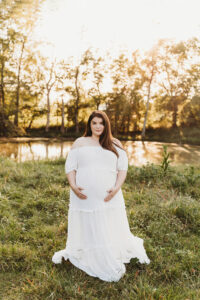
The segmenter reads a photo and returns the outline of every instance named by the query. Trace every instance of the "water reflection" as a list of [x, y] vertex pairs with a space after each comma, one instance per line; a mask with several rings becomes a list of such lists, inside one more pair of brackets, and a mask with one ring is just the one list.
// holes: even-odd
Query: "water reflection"
[[[168, 152], [170, 152], [170, 158], [172, 161], [172, 165], [185, 164], [191, 164], [200, 165], [200, 146], [186, 145], [181, 145], [173, 143], [167, 143], [134, 141], [127, 141], [122, 143], [127, 152], [129, 160], [129, 165], [141, 166], [147, 164], [148, 162], [158, 164], [162, 161], [162, 152], [163, 150], [162, 145], [164, 144], [168, 145]], [[19, 138], [15, 139], [7, 139], [6, 141], [0, 138], [0, 155], [6, 156], [19, 162], [30, 160], [50, 159], [59, 158], [66, 158], [68, 152], [73, 142], [74, 141], [59, 141], [55, 139], [43, 139], [37, 138], [33, 139], [25, 138]]]
[[162, 161], [162, 157], [163, 147], [164, 144], [168, 146], [168, 152], [170, 152], [170, 158], [172, 165], [185, 164], [200, 165], [200, 146], [186, 145], [181, 145], [174, 143], [147, 142], [138, 141], [134, 142], [129, 141], [124, 143], [124, 148], [128, 151], [129, 161], [130, 165], [140, 166], [148, 163], [153, 163], [158, 164]]

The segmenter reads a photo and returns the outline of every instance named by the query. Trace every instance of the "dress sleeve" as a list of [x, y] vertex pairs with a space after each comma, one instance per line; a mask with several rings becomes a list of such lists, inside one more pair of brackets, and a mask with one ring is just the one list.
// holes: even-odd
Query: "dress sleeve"
[[70, 151], [68, 153], [65, 163], [65, 172], [66, 174], [72, 171], [72, 170], [76, 170], [77, 172], [78, 167], [77, 152], [77, 148], [73, 148], [75, 149], [70, 149]]
[[128, 158], [125, 150], [118, 149], [120, 150], [118, 150], [119, 156], [117, 160], [117, 170], [128, 170]]

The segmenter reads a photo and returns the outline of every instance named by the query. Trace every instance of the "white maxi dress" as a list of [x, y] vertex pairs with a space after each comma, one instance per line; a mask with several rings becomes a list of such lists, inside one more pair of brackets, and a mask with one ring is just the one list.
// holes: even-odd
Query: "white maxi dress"
[[104, 281], [119, 281], [124, 274], [126, 270], [124, 263], [129, 263], [131, 258], [137, 258], [140, 263], [145, 263], [149, 264], [150, 260], [147, 255], [143, 245], [143, 239], [133, 235], [130, 230], [122, 190], [120, 189], [110, 201], [106, 202], [103, 199], [108, 195], [107, 190], [115, 185], [118, 170], [128, 170], [128, 158], [125, 151], [115, 146], [119, 154], [119, 159], [113, 152], [103, 148], [102, 146], [82, 146], [70, 149], [67, 156], [65, 164], [65, 172], [66, 174], [73, 170], [76, 170], [76, 184], [83, 188], [82, 192], [87, 195], [87, 199], [80, 199], [70, 187], [70, 197], [68, 213], [68, 235], [65, 249], [55, 252], [51, 260], [56, 264], [62, 263], [62, 256], [65, 260], [69, 259], [71, 263], [91, 276], [97, 277]]

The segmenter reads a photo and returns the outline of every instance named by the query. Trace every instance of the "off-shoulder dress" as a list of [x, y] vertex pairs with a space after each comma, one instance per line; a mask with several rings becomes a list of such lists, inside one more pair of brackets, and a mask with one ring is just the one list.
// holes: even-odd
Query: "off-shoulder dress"
[[131, 258], [137, 258], [140, 263], [145, 263], [149, 264], [150, 260], [147, 255], [143, 243], [143, 239], [133, 235], [130, 229], [127, 217], [125, 203], [121, 188], [110, 201], [106, 202], [103, 199], [108, 195], [107, 190], [114, 186], [117, 178], [117, 174], [119, 170], [128, 170], [128, 158], [125, 150], [115, 146], [119, 154], [118, 159], [115, 153], [100, 146], [81, 146], [79, 147], [70, 149], [67, 156], [65, 164], [65, 172], [66, 174], [73, 170], [76, 170], [76, 184], [83, 188], [82, 192], [87, 195], [87, 199], [80, 199], [70, 187], [70, 195], [68, 213], [68, 233], [65, 249], [55, 252], [51, 260], [56, 264], [62, 263], [62, 256], [65, 260], [69, 259], [71, 263], [91, 276], [97, 277], [104, 281], [119, 281], [121, 277], [125, 274], [126, 268], [124, 263], [129, 263]]

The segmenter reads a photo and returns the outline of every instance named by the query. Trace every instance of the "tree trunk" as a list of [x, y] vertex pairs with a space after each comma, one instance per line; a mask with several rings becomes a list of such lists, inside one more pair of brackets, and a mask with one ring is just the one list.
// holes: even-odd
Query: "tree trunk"
[[152, 70], [151, 77], [149, 81], [148, 92], [147, 99], [146, 108], [144, 120], [143, 127], [142, 131], [141, 138], [144, 139], [146, 130], [147, 116], [148, 118], [149, 105], [151, 90], [151, 86], [154, 74], [154, 67]]
[[123, 134], [125, 134], [126, 126], [126, 118], [124, 115], [123, 118], [122, 117], [120, 128]]
[[99, 110], [100, 102], [97, 98], [96, 105], [96, 110]]
[[50, 118], [50, 93], [56, 81], [56, 75], [55, 77], [53, 81], [52, 81], [54, 70], [54, 61], [51, 66], [49, 79], [47, 83], [46, 83], [47, 99], [47, 121], [45, 129], [45, 132], [49, 132]]
[[130, 113], [128, 113], [128, 117], [126, 129], [126, 130], [129, 135], [130, 127]]
[[5, 99], [4, 84], [4, 67], [5, 65], [3, 57], [1, 60], [1, 77], [0, 92], [0, 107], [1, 105], [4, 110], [5, 107]]
[[146, 105], [146, 109], [145, 114], [143, 126], [142, 133], [141, 135], [142, 139], [145, 137], [146, 127], [148, 112], [149, 108], [149, 97], [148, 97]]
[[117, 122], [118, 118], [118, 111], [116, 106], [115, 111], [114, 125], [114, 135], [116, 136], [118, 132]]
[[22, 45], [21, 52], [19, 60], [17, 76], [17, 82], [16, 99], [16, 103], [15, 112], [14, 123], [17, 127], [18, 126], [19, 116], [19, 104], [20, 98], [19, 100], [20, 96], [20, 82], [21, 70], [23, 55], [25, 44], [25, 40], [24, 38]]
[[76, 129], [75, 131], [77, 135], [79, 132], [79, 126], [78, 119], [79, 107], [80, 95], [78, 85], [79, 68], [80, 67], [77, 67], [75, 77], [75, 83], [76, 95], [75, 110], [75, 122]]
[[5, 63], [4, 65], [4, 60], [2, 57], [1, 62], [1, 76], [0, 91], [0, 108], [2, 121], [4, 124], [5, 120], [5, 99], [4, 84], [4, 69]]
[[64, 102], [62, 98], [62, 120], [61, 129], [61, 133], [64, 134], [65, 132], [64, 119]]
[[33, 115], [29, 123], [28, 128], [29, 129], [31, 129], [32, 124], [34, 119]]
[[172, 119], [172, 128], [177, 128], [177, 123], [178, 109], [176, 105], [174, 104], [173, 108]]
[[48, 88], [47, 93], [47, 121], [45, 129], [45, 132], [49, 132], [50, 117], [50, 91]]

